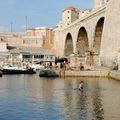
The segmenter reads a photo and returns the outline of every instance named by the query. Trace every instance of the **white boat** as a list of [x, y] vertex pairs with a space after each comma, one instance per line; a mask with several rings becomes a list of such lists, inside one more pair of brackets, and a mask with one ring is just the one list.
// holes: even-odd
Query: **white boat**
[[3, 69], [16, 70], [25, 70], [25, 68], [16, 66], [14, 66], [10, 64], [6, 64], [2, 66], [2, 70]]
[[3, 65], [2, 70], [1, 70], [3, 74], [34, 74], [37, 72], [31, 68], [27, 69], [22, 67], [15, 66], [8, 64], [7, 65]]
[[46, 68], [42, 65], [38, 64], [33, 64], [29, 66], [31, 67], [29, 68], [31, 68], [35, 70], [40, 70]]

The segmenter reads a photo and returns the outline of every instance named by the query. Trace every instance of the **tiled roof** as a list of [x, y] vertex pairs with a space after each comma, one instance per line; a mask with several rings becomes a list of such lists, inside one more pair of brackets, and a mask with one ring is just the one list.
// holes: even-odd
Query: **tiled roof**
[[73, 6], [71, 6], [66, 9], [67, 10], [75, 10], [77, 9]]

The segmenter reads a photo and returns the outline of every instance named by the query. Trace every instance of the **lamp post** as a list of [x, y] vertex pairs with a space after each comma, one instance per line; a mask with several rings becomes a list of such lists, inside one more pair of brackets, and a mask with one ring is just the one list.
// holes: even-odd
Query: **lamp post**
[[11, 32], [12, 34], [13, 30], [13, 22], [10, 23], [11, 27], [10, 25]]
[[27, 20], [27, 16], [25, 16], [25, 26], [27, 31], [27, 24], [28, 26]]

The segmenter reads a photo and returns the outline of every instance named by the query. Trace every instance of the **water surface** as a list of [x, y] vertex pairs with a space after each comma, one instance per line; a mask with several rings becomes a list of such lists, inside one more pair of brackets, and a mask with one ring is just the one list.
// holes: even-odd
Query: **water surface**
[[[40, 78], [37, 74], [35, 75], [5, 75], [1, 78], [0, 79], [0, 120], [119, 120], [120, 118], [120, 82], [118, 81], [113, 80], [105, 78], [91, 78], [87, 77], [75, 78], [65, 78], [67, 79], [60, 78], [52, 79]], [[78, 87], [80, 80], [84, 81], [84, 88], [83, 92], [78, 91], [76, 88]]]

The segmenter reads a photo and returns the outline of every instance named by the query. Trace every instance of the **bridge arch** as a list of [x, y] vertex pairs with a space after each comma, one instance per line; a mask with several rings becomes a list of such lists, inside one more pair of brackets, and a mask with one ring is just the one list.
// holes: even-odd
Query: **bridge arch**
[[101, 47], [101, 40], [103, 31], [104, 21], [105, 18], [103, 17], [101, 17], [98, 21], [95, 27], [94, 36], [93, 49], [94, 53], [99, 56]]
[[76, 51], [80, 56], [84, 56], [85, 54], [89, 49], [88, 36], [87, 32], [85, 28], [86, 27], [81, 27], [79, 30], [77, 38], [76, 47]]
[[64, 51], [64, 55], [67, 56], [71, 55], [73, 52], [73, 39], [71, 33], [67, 33], [65, 43]]

